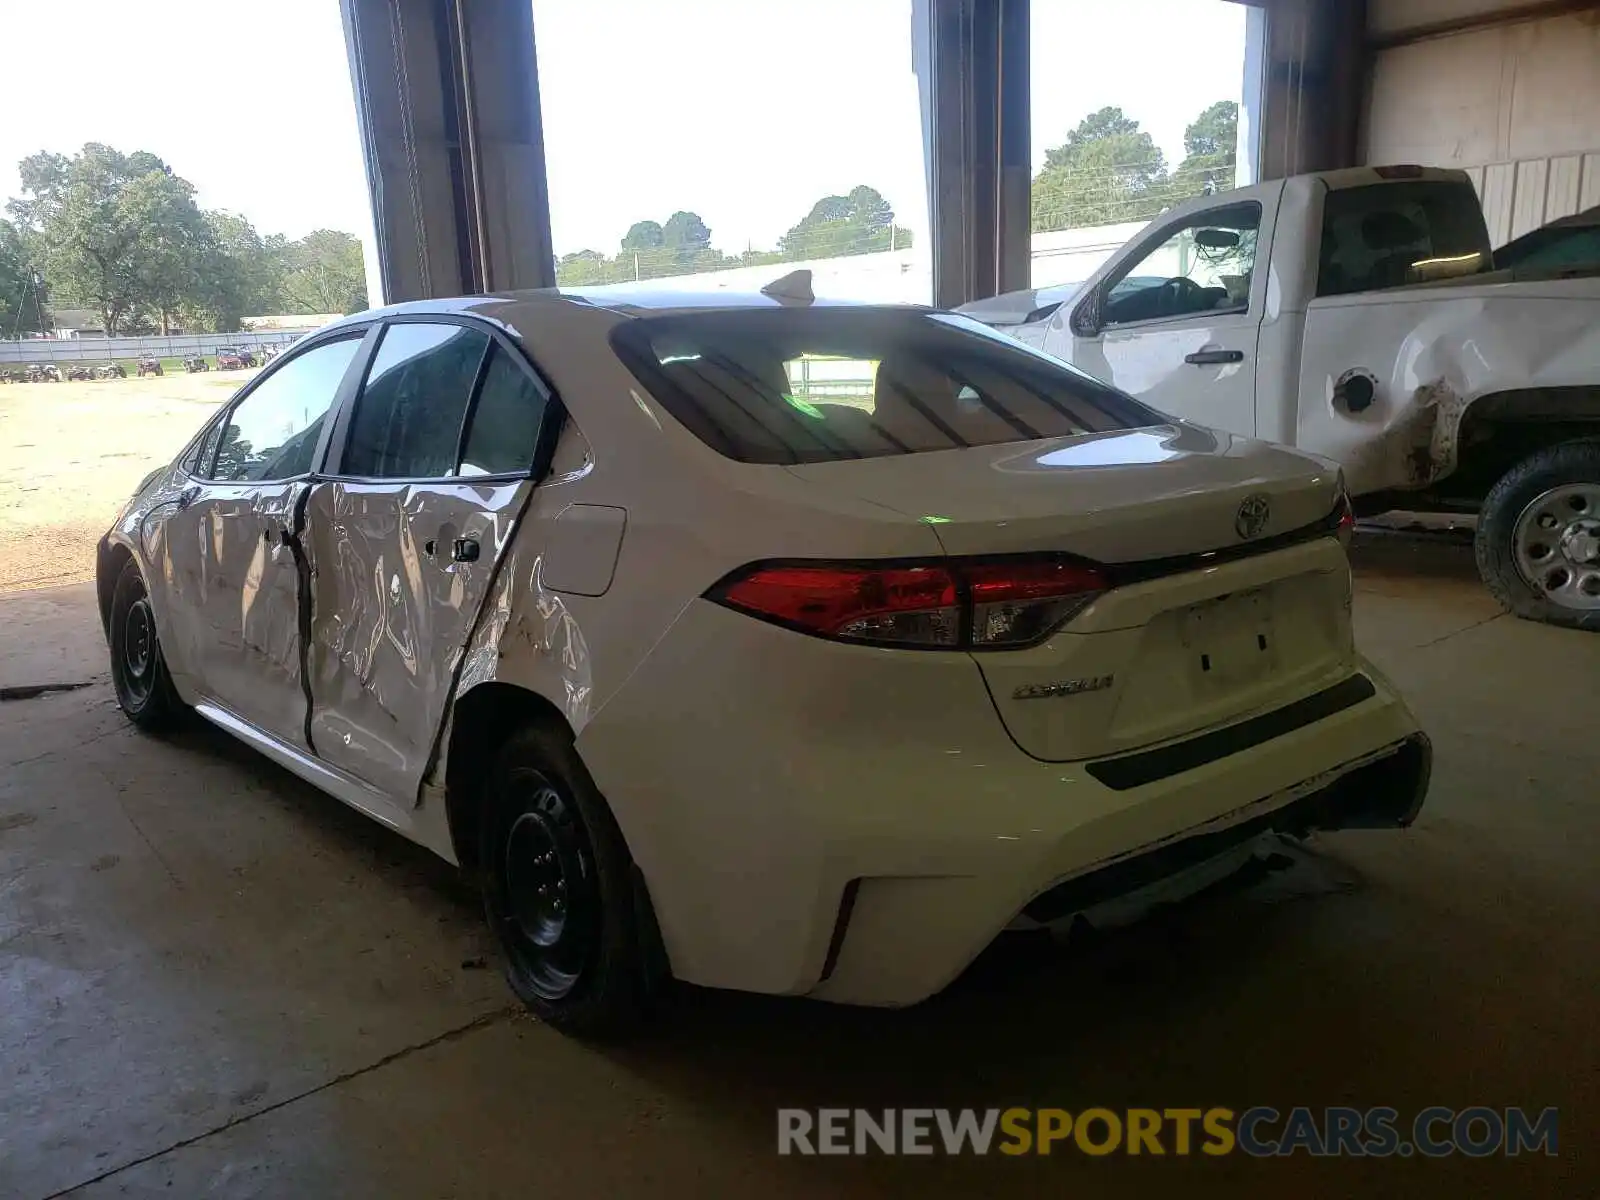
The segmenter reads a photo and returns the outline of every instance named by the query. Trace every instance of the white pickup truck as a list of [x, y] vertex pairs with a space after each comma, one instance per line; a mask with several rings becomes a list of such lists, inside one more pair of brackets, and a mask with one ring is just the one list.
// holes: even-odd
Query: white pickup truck
[[1418, 167], [1379, 167], [1303, 175], [1191, 200], [1159, 216], [1079, 288], [1010, 294], [962, 310], [1184, 419], [1301, 448], [1340, 463], [1359, 512], [1390, 510], [1477, 512], [1477, 566], [1494, 595], [1520, 617], [1600, 630], [1600, 270], [1495, 270], [1479, 198], [1465, 173]]

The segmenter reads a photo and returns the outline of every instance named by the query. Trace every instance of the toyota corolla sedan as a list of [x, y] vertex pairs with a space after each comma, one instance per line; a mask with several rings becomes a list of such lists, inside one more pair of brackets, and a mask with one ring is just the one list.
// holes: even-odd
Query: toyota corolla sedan
[[736, 296], [534, 292], [410, 304], [346, 318], [301, 341], [240, 390], [173, 461], [146, 480], [99, 546], [98, 589], [118, 701], [132, 722], [154, 731], [190, 709], [326, 792], [471, 872], [481, 885], [511, 987], [538, 1015], [574, 1033], [612, 1033], [645, 1012], [662, 980], [882, 1006], [910, 1005], [942, 989], [1004, 930], [1072, 922], [1200, 876], [1276, 835], [1410, 824], [1428, 788], [1430, 745], [1395, 690], [1353, 647], [1343, 481], [1328, 462], [1177, 421], [965, 317], [922, 309], [823, 303], [790, 293]]

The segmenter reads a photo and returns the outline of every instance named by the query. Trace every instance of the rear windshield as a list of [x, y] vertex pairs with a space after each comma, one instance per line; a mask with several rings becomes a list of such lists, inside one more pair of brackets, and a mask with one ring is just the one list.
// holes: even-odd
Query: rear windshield
[[1489, 244], [1480, 202], [1471, 184], [1431, 182], [1390, 183], [1330, 191], [1325, 199], [1317, 295], [1330, 296], [1415, 284], [1493, 269]]
[[1161, 424], [1166, 418], [1061, 362], [963, 316], [914, 310], [833, 307], [718, 311], [627, 321], [613, 332], [613, 344], [626, 364], [678, 421], [723, 455], [748, 463], [793, 464], [895, 455], [1024, 441]]

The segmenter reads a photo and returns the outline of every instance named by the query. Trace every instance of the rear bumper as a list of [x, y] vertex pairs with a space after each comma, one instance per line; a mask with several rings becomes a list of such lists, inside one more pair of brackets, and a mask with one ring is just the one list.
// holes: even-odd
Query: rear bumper
[[686, 982], [889, 1007], [914, 1003], [942, 989], [1003, 930], [1031, 910], [1049, 921], [1173, 873], [1266, 830], [1405, 825], [1414, 819], [1427, 788], [1430, 747], [1404, 703], [1383, 676], [1359, 661], [1363, 695], [1325, 714], [1136, 786], [1114, 787], [1095, 777], [1096, 762], [1047, 763], [1023, 755], [1004, 733], [969, 657], [934, 653], [906, 657], [884, 672], [875, 651], [806, 639], [706, 604], [690, 610], [628, 685], [579, 734], [577, 747], [611, 805], [649, 889], [673, 971]]

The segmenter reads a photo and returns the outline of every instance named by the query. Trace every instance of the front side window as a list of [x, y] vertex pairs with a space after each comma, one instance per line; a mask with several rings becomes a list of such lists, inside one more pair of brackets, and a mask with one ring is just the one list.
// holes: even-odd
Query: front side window
[[345, 374], [361, 343], [360, 333], [347, 338], [319, 344], [285, 361], [246, 395], [230, 413], [218, 447], [212, 477], [219, 481], [263, 481], [289, 479], [309, 473], [313, 469], [315, 452], [324, 424]]
[[867, 458], [984, 446], [1160, 424], [1166, 419], [1083, 373], [965, 317], [900, 310], [845, 306], [808, 309], [720, 311], [627, 321], [613, 333], [613, 343], [625, 363], [674, 418], [715, 450], [742, 462], [784, 464]]
[[1480, 201], [1470, 183], [1425, 182], [1383, 183], [1330, 191], [1325, 198], [1316, 295], [1324, 297], [1391, 288], [1487, 270], [1493, 265]]
[[439, 478], [454, 475], [463, 420], [491, 338], [485, 332], [459, 324], [404, 323], [391, 324], [384, 332], [356, 406], [340, 470], [345, 475], [366, 478]]
[[1104, 322], [1107, 326], [1216, 313], [1238, 313], [1248, 311], [1261, 215], [1260, 205], [1247, 202], [1198, 214], [1168, 234], [1163, 241], [1135, 262], [1125, 273], [1113, 280], [1105, 295]]

